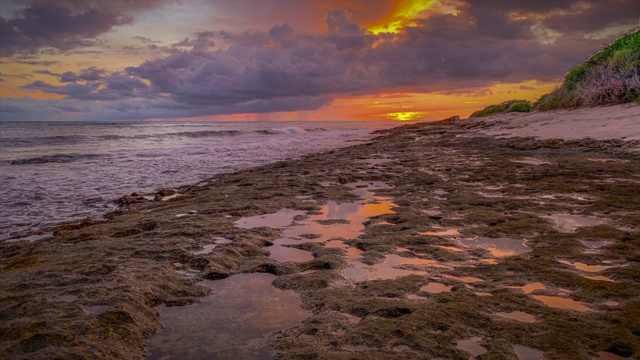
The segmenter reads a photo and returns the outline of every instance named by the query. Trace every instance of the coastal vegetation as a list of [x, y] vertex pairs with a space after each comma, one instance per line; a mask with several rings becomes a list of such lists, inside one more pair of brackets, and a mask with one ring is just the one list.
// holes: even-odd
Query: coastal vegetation
[[534, 105], [524, 100], [510, 100], [497, 105], [491, 105], [481, 110], [474, 112], [470, 117], [474, 118], [512, 112], [529, 112], [533, 110], [544, 111], [558, 109], [572, 109], [586, 107], [613, 105], [634, 102], [640, 103], [640, 27], [634, 31], [626, 34], [606, 46], [591, 56], [582, 64], [570, 70], [565, 76], [559, 87], [552, 92], [542, 96]]
[[532, 111], [532, 104], [525, 100], [509, 100], [497, 105], [491, 105], [481, 110], [475, 112], [469, 116], [473, 118], [478, 117], [484, 117], [499, 114], [513, 112], [528, 112]]
[[582, 64], [569, 71], [565, 76], [562, 83], [555, 91], [541, 97], [535, 105], [536, 109], [543, 111], [564, 108], [570, 109], [574, 108], [621, 104], [640, 100], [640, 27], [614, 41], [590, 57]]

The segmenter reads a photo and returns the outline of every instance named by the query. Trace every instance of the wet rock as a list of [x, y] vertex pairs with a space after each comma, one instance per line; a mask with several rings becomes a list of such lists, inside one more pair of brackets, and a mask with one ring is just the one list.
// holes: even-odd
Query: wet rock
[[163, 197], [174, 195], [178, 192], [177, 191], [173, 189], [161, 189], [156, 192], [156, 195]]
[[149, 200], [143, 197], [137, 195], [137, 193], [133, 193], [132, 195], [125, 195], [113, 201], [118, 205], [121, 206], [125, 206], [138, 203], [148, 202]]

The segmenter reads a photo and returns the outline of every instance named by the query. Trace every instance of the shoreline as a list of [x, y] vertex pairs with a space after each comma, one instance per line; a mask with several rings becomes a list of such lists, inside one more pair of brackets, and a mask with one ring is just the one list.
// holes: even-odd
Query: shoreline
[[[312, 317], [281, 333], [272, 346], [279, 359], [317, 355], [335, 358], [391, 358], [399, 355], [417, 358], [466, 356], [457, 342], [479, 337], [474, 343], [495, 356], [514, 357], [514, 345], [544, 351], [546, 359], [595, 357], [600, 350], [628, 356], [639, 355], [637, 328], [640, 290], [639, 246], [640, 206], [632, 201], [640, 192], [640, 157], [632, 152], [637, 143], [602, 140], [578, 141], [552, 141], [519, 137], [504, 139], [476, 132], [488, 123], [487, 119], [424, 123], [399, 126], [366, 143], [223, 175], [168, 202], [144, 204], [112, 213], [108, 222], [61, 226], [50, 240], [4, 244], [0, 254], [3, 332], [0, 350], [15, 357], [142, 358], [148, 337], [161, 326], [156, 305], [187, 305], [211, 291], [196, 282], [225, 278], [234, 274], [258, 272], [276, 274], [275, 287], [297, 291]], [[285, 230], [267, 227], [244, 229], [234, 225], [242, 218], [292, 209], [314, 216], [324, 204], [359, 201], [347, 184], [360, 182], [385, 182], [389, 188], [371, 190], [373, 194], [393, 199], [393, 213], [377, 215], [368, 221], [359, 237], [342, 239], [347, 246], [362, 251], [358, 261], [375, 268], [392, 255], [424, 261], [422, 265], [402, 265], [403, 270], [427, 272], [383, 280], [345, 280], [344, 270], [353, 265], [343, 250], [303, 240], [292, 247], [313, 253], [313, 259], [302, 263], [273, 261], [265, 247], [272, 246]], [[502, 255], [466, 239], [520, 239], [528, 250]], [[560, 230], [557, 215], [565, 214], [602, 219], [598, 224]], [[544, 305], [545, 296], [572, 300], [590, 309], [584, 312]], [[527, 312], [537, 320], [531, 324], [504, 320], [495, 313]], [[216, 237], [232, 240], [207, 254], [195, 254]], [[574, 268], [572, 264], [610, 267], [594, 273]], [[535, 282], [545, 286], [530, 293], [515, 289]], [[440, 294], [423, 287], [436, 283], [450, 288]], [[456, 229], [460, 235], [443, 235], [438, 231]], [[94, 315], [89, 309], [106, 305], [104, 311]], [[195, 277], [186, 277], [176, 270], [191, 270]], [[602, 276], [613, 281], [591, 280], [585, 276]], [[424, 265], [428, 259], [448, 268]], [[343, 314], [360, 318], [353, 324]], [[366, 346], [366, 351], [354, 351], [352, 346]], [[393, 225], [374, 226], [383, 221]], [[481, 281], [464, 282], [472, 277]]]

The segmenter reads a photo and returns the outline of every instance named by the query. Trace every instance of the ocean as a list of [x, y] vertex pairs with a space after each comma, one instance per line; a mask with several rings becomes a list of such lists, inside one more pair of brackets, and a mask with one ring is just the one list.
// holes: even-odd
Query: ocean
[[0, 209], [0, 240], [28, 234], [63, 222], [80, 220], [89, 217], [99, 219], [106, 213], [117, 208], [114, 199], [130, 193], [150, 194], [160, 189], [199, 183], [218, 175], [346, 146], [371, 138], [371, 131], [394, 126], [398, 123], [372, 121], [348, 122], [342, 121], [328, 122], [138, 122], [96, 123], [0, 123], [0, 187], [2, 194]]

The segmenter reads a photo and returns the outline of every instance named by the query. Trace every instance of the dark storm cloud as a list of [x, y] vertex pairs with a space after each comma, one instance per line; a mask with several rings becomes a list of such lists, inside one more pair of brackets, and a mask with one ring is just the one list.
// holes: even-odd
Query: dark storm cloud
[[[249, 31], [242, 33], [216, 32], [199, 33], [195, 39], [185, 39], [180, 45], [192, 49], [174, 52], [169, 56], [126, 69], [127, 74], [149, 80], [153, 91], [167, 96], [181, 104], [202, 107], [232, 107], [252, 101], [273, 103], [284, 98], [349, 95], [406, 89], [417, 91], [455, 91], [461, 88], [483, 87], [496, 82], [515, 82], [534, 79], [551, 81], [557, 78], [600, 46], [602, 41], [575, 35], [563, 35], [553, 43], [540, 43], [531, 29], [534, 24], [532, 20], [512, 21], [508, 12], [492, 13], [468, 4], [460, 7], [459, 15], [444, 14], [417, 21], [415, 25], [396, 35], [373, 35], [351, 20], [345, 10], [330, 11], [327, 16], [327, 32], [315, 35], [299, 34], [289, 25], [277, 25], [265, 32]], [[513, 11], [541, 11], [539, 6], [510, 6]], [[230, 45], [222, 49], [209, 50], [218, 40]], [[492, 1], [496, 7], [506, 5], [499, 1]], [[564, 3], [560, 1], [555, 7], [562, 8]], [[319, 105], [308, 101], [309, 106]]]
[[[39, 91], [61, 95], [65, 95], [68, 99], [79, 100], [88, 100], [111, 101], [130, 98], [142, 98], [148, 96], [148, 86], [139, 79], [120, 72], [116, 72], [104, 77], [105, 71], [91, 68], [79, 75], [65, 73], [61, 75], [61, 81], [65, 82], [65, 77], [73, 77], [69, 84], [62, 86], [57, 86], [38, 80], [22, 87], [25, 89]], [[85, 83], [76, 83], [86, 74]]]
[[18, 53], [34, 53], [41, 49], [48, 48], [63, 51], [96, 44], [95, 38], [117, 26], [131, 23], [133, 19], [131, 13], [137, 10], [149, 8], [158, 4], [160, 0], [145, 0], [129, 1], [123, 0], [101, 1], [85, 1], [59, 0], [53, 1], [38, 0], [30, 2], [28, 6], [10, 18], [0, 17], [0, 57], [6, 57]]
[[97, 81], [103, 78], [106, 73], [105, 69], [99, 69], [95, 67], [91, 67], [84, 70], [79, 74], [72, 72], [66, 72], [60, 75], [60, 81], [63, 82], [94, 81]]
[[547, 18], [543, 23], [546, 26], [558, 31], [565, 32], [575, 31], [596, 32], [610, 26], [626, 25], [633, 24], [639, 25], [640, 19], [640, 1], [636, 0], [612, 0], [608, 1], [593, 1], [590, 8], [576, 14], [560, 15], [554, 15]]
[[[70, 101], [93, 100], [94, 110], [91, 116], [141, 118], [180, 117], [261, 112], [315, 110], [327, 105], [334, 97], [389, 92], [438, 92], [444, 94], [468, 94], [480, 96], [489, 94], [492, 84], [531, 80], [556, 81], [569, 69], [578, 64], [612, 38], [592, 39], [584, 35], [606, 29], [610, 25], [628, 24], [631, 29], [640, 15], [631, 5], [635, 0], [614, 0], [619, 8], [607, 10], [603, 2], [558, 0], [551, 1], [470, 0], [457, 2], [457, 14], [436, 14], [424, 19], [418, 19], [397, 34], [373, 34], [354, 21], [346, 10], [331, 10], [326, 15], [326, 32], [313, 34], [299, 31], [287, 23], [276, 24], [267, 31], [252, 30], [243, 32], [203, 31], [172, 45], [162, 47], [162, 55], [121, 72], [108, 73], [96, 68], [61, 74], [39, 70], [40, 74], [56, 76], [66, 84], [61, 87], [37, 80], [23, 88], [63, 95]], [[45, 107], [60, 112], [60, 104]], [[546, 30], [554, 37], [540, 38]], [[602, 21], [597, 21], [597, 12], [602, 13]], [[563, 18], [573, 25], [561, 23]]]

